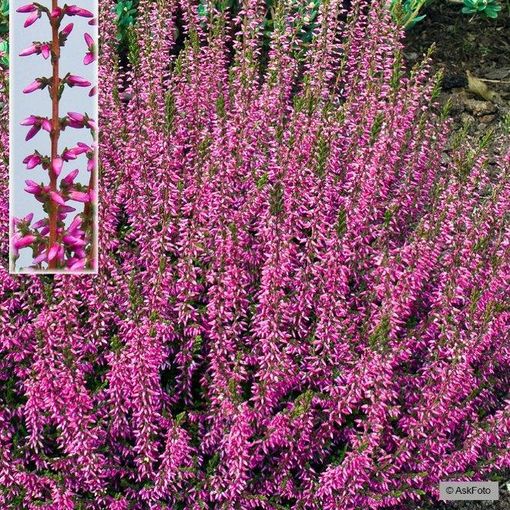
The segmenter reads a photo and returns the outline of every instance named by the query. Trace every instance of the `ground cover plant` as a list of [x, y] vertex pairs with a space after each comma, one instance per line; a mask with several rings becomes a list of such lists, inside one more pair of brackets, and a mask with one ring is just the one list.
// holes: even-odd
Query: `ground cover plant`
[[[0, 361], [0, 507], [37, 509], [361, 509], [417, 508], [418, 501], [435, 500], [439, 479], [496, 479], [509, 466], [510, 406], [508, 399], [510, 369], [510, 245], [509, 240], [510, 156], [501, 157], [496, 173], [488, 170], [484, 153], [489, 136], [473, 151], [454, 138], [449, 159], [441, 157], [450, 135], [446, 111], [437, 107], [438, 77], [430, 76], [428, 57], [409, 74], [404, 71], [399, 31], [382, 3], [355, 1], [348, 12], [335, 0], [321, 3], [313, 39], [300, 37], [306, 21], [299, 5], [281, 2], [275, 12], [269, 50], [265, 52], [264, 5], [258, 0], [247, 0], [235, 18], [210, 4], [205, 17], [195, 3], [141, 0], [126, 67], [118, 64], [114, 3], [101, 2], [100, 81], [100, 134], [99, 275], [13, 276], [1, 268]], [[0, 132], [3, 149], [2, 197], [6, 197], [6, 129]], [[183, 50], [177, 51], [174, 39], [176, 23], [185, 35]], [[0, 203], [3, 232], [7, 230], [7, 203]], [[1, 251], [7, 258], [8, 238], [2, 237]]]

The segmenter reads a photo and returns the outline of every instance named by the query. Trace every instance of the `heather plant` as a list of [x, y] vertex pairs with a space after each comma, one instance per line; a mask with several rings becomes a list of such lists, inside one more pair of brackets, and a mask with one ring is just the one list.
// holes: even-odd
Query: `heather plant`
[[[22, 218], [13, 218], [12, 255], [13, 270], [21, 249], [32, 249], [33, 261], [30, 268], [34, 270], [61, 270], [78, 271], [95, 269], [96, 158], [95, 153], [96, 123], [87, 113], [69, 112], [62, 117], [59, 107], [60, 101], [66, 89], [76, 87], [87, 88], [88, 97], [96, 94], [95, 88], [88, 80], [69, 72], [61, 77], [60, 68], [61, 52], [73, 30], [73, 23], [66, 23], [69, 17], [93, 18], [93, 13], [76, 5], [59, 6], [57, 0], [53, 0], [50, 8], [37, 3], [28, 4], [17, 8], [16, 12], [26, 15], [25, 28], [30, 27], [42, 17], [47, 18], [51, 28], [52, 41], [34, 41], [32, 45], [21, 52], [19, 57], [50, 59], [52, 71], [51, 77], [39, 77], [23, 89], [23, 93], [30, 94], [48, 88], [51, 105], [51, 117], [31, 115], [22, 121], [21, 125], [29, 128], [24, 141], [29, 141], [43, 130], [49, 134], [49, 155], [32, 150], [23, 161], [28, 171], [40, 166], [47, 172], [49, 183], [38, 183], [31, 179], [26, 180], [25, 191], [42, 204], [45, 216], [32, 223], [34, 216], [33, 211]], [[59, 143], [60, 135], [67, 128], [90, 130], [91, 139], [86, 143], [80, 140], [76, 146], [62, 148]], [[59, 180], [65, 164], [76, 160], [81, 156], [80, 160], [86, 159], [86, 169], [89, 174], [88, 185], [83, 185], [77, 179], [80, 169], [74, 169]], [[96, 45], [93, 36], [85, 32], [84, 39], [86, 50], [83, 65], [89, 65], [96, 60]], [[83, 211], [75, 215], [72, 221], [67, 221], [68, 214], [77, 211], [68, 203], [83, 205]], [[91, 19], [89, 25], [95, 25], [95, 20]]]
[[[211, 5], [205, 20], [194, 2], [141, 1], [127, 68], [119, 65], [113, 2], [101, 2], [100, 93], [100, 146], [99, 273], [95, 275], [9, 275], [4, 268], [0, 282], [0, 385], [0, 507], [37, 509], [358, 509], [416, 508], [418, 501], [437, 499], [439, 480], [494, 479], [509, 466], [510, 282], [510, 155], [501, 156], [496, 169], [488, 165], [483, 146], [472, 148], [459, 139], [449, 140], [448, 113], [437, 105], [438, 76], [431, 76], [429, 55], [408, 74], [402, 63], [401, 32], [382, 3], [356, 0], [348, 13], [336, 0], [321, 3], [311, 43], [303, 42], [301, 11], [287, 1], [277, 4], [268, 55], [263, 57], [265, 5], [259, 0], [246, 0], [236, 17]], [[184, 49], [175, 50], [175, 23], [185, 27]], [[4, 197], [8, 179], [4, 160], [1, 184]], [[7, 205], [0, 201], [1, 219], [7, 225]], [[0, 130], [0, 141], [6, 154], [6, 130]], [[2, 237], [0, 249], [7, 255], [7, 236]]]

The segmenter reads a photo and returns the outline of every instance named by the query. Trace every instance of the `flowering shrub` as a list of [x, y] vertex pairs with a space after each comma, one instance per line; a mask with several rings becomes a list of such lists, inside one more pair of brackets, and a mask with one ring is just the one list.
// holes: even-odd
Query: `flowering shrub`
[[[508, 396], [510, 369], [510, 247], [509, 238], [510, 157], [502, 157], [496, 170], [489, 168], [482, 148], [472, 150], [457, 139], [445, 157], [449, 128], [436, 104], [437, 87], [427, 61], [406, 75], [401, 64], [400, 34], [381, 3], [356, 1], [349, 15], [336, 0], [321, 4], [315, 36], [309, 44], [299, 37], [303, 21], [291, 6], [279, 4], [268, 59], [261, 67], [263, 1], [248, 0], [234, 21], [218, 10], [205, 20], [187, 0], [177, 3], [141, 0], [129, 70], [124, 75], [117, 62], [115, 26], [109, 2], [101, 2], [100, 98], [101, 145], [100, 270], [98, 276], [10, 276], [4, 268], [0, 281], [1, 309], [0, 506], [8, 508], [86, 509], [295, 509], [413, 508], [418, 499], [436, 498], [439, 479], [493, 479], [509, 465], [510, 407]], [[177, 12], [182, 14], [187, 35], [184, 49], [175, 56], [172, 35]], [[6, 203], [1, 203], [3, 225], [7, 222]], [[6, 190], [5, 162], [1, 189]]]
[[[72, 16], [93, 18], [93, 13], [79, 6], [66, 4], [62, 7], [54, 0], [50, 9], [37, 3], [28, 4], [18, 8], [17, 13], [28, 14], [23, 27], [28, 28], [44, 15], [49, 20], [52, 36], [51, 41], [37, 41], [20, 53], [21, 57], [41, 56], [47, 60], [51, 55], [52, 77], [39, 77], [22, 90], [26, 95], [48, 87], [51, 104], [51, 118], [31, 115], [20, 123], [29, 128], [25, 140], [29, 141], [42, 130], [49, 132], [51, 155], [44, 155], [35, 150], [22, 161], [30, 171], [40, 165], [48, 172], [49, 184], [26, 180], [25, 190], [42, 203], [46, 216], [32, 224], [34, 214], [30, 213], [23, 218], [13, 218], [12, 255], [14, 263], [19, 256], [19, 249], [32, 248], [33, 258], [32, 268], [53, 270], [64, 269], [72, 271], [95, 268], [95, 205], [96, 199], [95, 144], [80, 142], [74, 147], [61, 150], [59, 140], [61, 132], [67, 128], [89, 129], [94, 140], [96, 127], [95, 121], [86, 114], [70, 111], [62, 118], [59, 111], [59, 102], [66, 87], [91, 87], [91, 82], [69, 72], [62, 77], [59, 72], [61, 56], [61, 51], [73, 30], [73, 22], [61, 27], [65, 19]], [[58, 181], [65, 162], [73, 161], [85, 154], [88, 160], [87, 169], [90, 174], [89, 182], [86, 186], [74, 181], [79, 173], [79, 168], [74, 170]], [[95, 61], [95, 44], [92, 36], [85, 32], [84, 36], [87, 52], [82, 62], [87, 65]], [[76, 211], [67, 201], [83, 203], [83, 212], [76, 215], [69, 225], [65, 223], [68, 213]], [[89, 96], [95, 95], [95, 87], [90, 89]], [[88, 24], [96, 24], [92, 18]]]

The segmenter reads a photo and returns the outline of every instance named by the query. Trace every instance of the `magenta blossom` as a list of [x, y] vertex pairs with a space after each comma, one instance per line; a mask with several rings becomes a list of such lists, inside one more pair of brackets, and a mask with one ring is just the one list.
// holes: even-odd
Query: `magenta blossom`
[[66, 81], [69, 86], [72, 87], [76, 86], [81, 87], [87, 87], [91, 85], [91, 83], [87, 80], [86, 79], [76, 75], [69, 75]]
[[88, 193], [72, 190], [69, 194], [70, 199], [80, 202], [85, 203], [87, 203], [91, 201], [90, 194]]
[[21, 249], [30, 245], [36, 240], [36, 237], [32, 235], [27, 235], [15, 241], [14, 245], [16, 249]]
[[41, 89], [42, 89], [47, 85], [41, 79], [37, 79], [29, 85], [23, 89], [23, 93], [27, 94], [35, 91]]
[[74, 16], [74, 15], [83, 17], [88, 18], [93, 18], [93, 13], [83, 8], [81, 8], [75, 5], [69, 5], [71, 6], [66, 6], [64, 10], [65, 14], [69, 15], [70, 16]]
[[27, 169], [32, 169], [41, 164], [42, 162], [42, 158], [38, 152], [36, 151], [35, 153], [24, 158], [23, 163], [26, 164]]
[[67, 38], [69, 36], [73, 29], [74, 25], [73, 23], [70, 23], [64, 27], [60, 33], [60, 35]]
[[63, 178], [61, 182], [65, 185], [68, 186], [73, 184], [74, 180], [77, 176], [79, 172], [79, 169], [74, 169], [76, 170], [71, 171], [67, 176]]
[[49, 197], [50, 197], [52, 201], [60, 205], [65, 205], [65, 201], [64, 199], [58, 192], [54, 191], [50, 191], [49, 193]]
[[85, 56], [83, 61], [84, 65], [87, 65], [95, 61], [95, 44], [93, 38], [87, 33], [85, 33], [84, 36], [85, 42], [87, 46], [88, 50], [88, 51]]
[[63, 160], [61, 157], [57, 157], [52, 160], [51, 167], [56, 176], [59, 176], [62, 170], [63, 166]]

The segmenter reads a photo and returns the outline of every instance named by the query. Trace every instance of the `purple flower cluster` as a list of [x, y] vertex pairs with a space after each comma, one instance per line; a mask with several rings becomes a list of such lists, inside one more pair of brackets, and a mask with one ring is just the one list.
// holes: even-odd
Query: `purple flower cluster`
[[[247, 0], [236, 19], [222, 11], [199, 17], [194, 4], [142, 0], [127, 69], [119, 64], [112, 1], [101, 2], [100, 102], [101, 144], [100, 270], [98, 275], [10, 275], [0, 268], [0, 508], [54, 509], [287, 509], [336, 510], [411, 508], [420, 500], [437, 498], [439, 480], [489, 479], [510, 466], [510, 221], [510, 155], [502, 156], [496, 168], [488, 165], [483, 151], [452, 140], [436, 100], [438, 89], [427, 59], [409, 75], [403, 70], [400, 35], [381, 2], [356, 0], [349, 15], [338, 0], [323, 1], [313, 42], [302, 41], [300, 13], [277, 9], [269, 52], [264, 53], [263, 0]], [[178, 53], [174, 42], [176, 15], [182, 15], [186, 44]], [[2, 157], [1, 196], [6, 196], [6, 166]], [[8, 224], [5, 199], [0, 204], [3, 225]], [[0, 142], [5, 155], [6, 129], [1, 129]], [[6, 255], [9, 243], [2, 237], [0, 249]]]
[[[95, 252], [96, 159], [96, 144], [79, 142], [75, 147], [59, 150], [59, 134], [68, 127], [90, 130], [93, 142], [96, 138], [96, 123], [85, 114], [70, 112], [62, 118], [59, 113], [59, 102], [65, 87], [91, 87], [91, 83], [82, 77], [69, 73], [63, 77], [59, 77], [59, 63], [61, 51], [73, 30], [74, 24], [70, 23], [61, 28], [64, 19], [69, 16], [78, 16], [91, 19], [88, 24], [96, 24], [91, 12], [75, 5], [58, 6], [57, 0], [53, 0], [51, 9], [36, 3], [28, 4], [18, 8], [17, 13], [28, 14], [24, 26], [29, 27], [44, 14], [48, 18], [52, 34], [52, 40], [43, 42], [37, 41], [20, 53], [23, 58], [39, 54], [45, 59], [51, 58], [52, 76], [37, 78], [23, 89], [23, 93], [30, 94], [48, 87], [52, 108], [52, 118], [31, 115], [20, 123], [29, 128], [25, 140], [30, 141], [42, 130], [49, 134], [51, 154], [46, 156], [36, 151], [22, 160], [28, 171], [40, 166], [48, 173], [48, 184], [38, 183], [30, 179], [25, 181], [25, 191], [42, 204], [46, 217], [32, 224], [33, 212], [22, 218], [13, 218], [11, 246], [12, 268], [16, 263], [20, 250], [27, 248], [32, 250], [33, 260], [29, 270], [78, 271], [96, 269]], [[76, 181], [80, 169], [75, 169], [59, 180], [65, 163], [76, 160], [80, 156], [87, 158], [87, 170], [90, 176], [88, 186]], [[85, 32], [84, 37], [87, 50], [83, 63], [87, 65], [96, 61], [96, 46], [92, 36]], [[66, 225], [68, 215], [78, 210], [67, 202], [78, 202], [83, 205], [83, 211], [75, 215], [70, 224]], [[95, 86], [89, 91], [89, 96], [95, 95]]]

